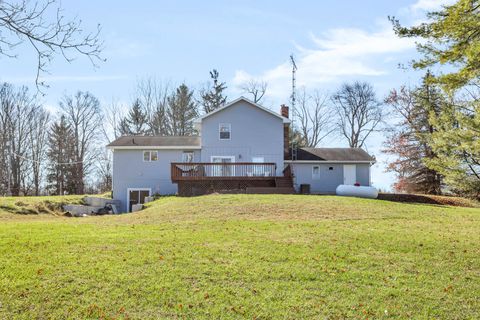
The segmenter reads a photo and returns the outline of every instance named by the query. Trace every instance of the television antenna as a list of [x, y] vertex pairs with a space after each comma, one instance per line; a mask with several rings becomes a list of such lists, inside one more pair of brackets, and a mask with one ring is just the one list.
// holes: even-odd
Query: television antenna
[[[290, 55], [290, 60], [292, 67], [292, 82], [291, 103], [292, 110], [291, 115], [291, 131], [293, 134], [294, 130], [294, 126], [296, 114], [296, 76], [297, 66], [295, 60], [295, 58], [293, 54]], [[292, 134], [291, 136], [291, 140], [292, 160], [297, 160], [297, 147], [294, 140], [294, 136]]]

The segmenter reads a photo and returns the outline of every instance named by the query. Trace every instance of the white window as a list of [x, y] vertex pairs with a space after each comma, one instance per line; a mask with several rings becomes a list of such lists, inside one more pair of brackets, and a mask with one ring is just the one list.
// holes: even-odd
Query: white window
[[313, 180], [317, 180], [320, 179], [320, 166], [316, 165], [318, 166], [313, 166], [312, 169], [312, 178]]
[[182, 155], [182, 162], [190, 163], [194, 161], [194, 152], [192, 151], [184, 151]]
[[148, 162], [157, 161], [158, 159], [158, 152], [156, 151], [144, 151], [143, 154], [143, 158], [144, 162]]
[[220, 140], [230, 140], [231, 136], [231, 124], [229, 123], [220, 123], [219, 128], [219, 136]]

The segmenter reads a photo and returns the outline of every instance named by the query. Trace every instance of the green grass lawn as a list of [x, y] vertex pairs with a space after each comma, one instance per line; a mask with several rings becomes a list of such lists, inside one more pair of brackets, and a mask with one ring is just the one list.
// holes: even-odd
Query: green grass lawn
[[67, 218], [49, 215], [28, 216], [8, 213], [0, 213], [0, 319], [127, 319], [177, 318], [200, 319], [238, 318], [262, 319], [347, 318], [362, 319], [393, 318], [438, 319], [478, 319], [480, 315], [480, 209], [407, 204], [382, 201], [324, 196], [281, 195], [213, 195], [193, 198], [163, 198], [149, 205], [148, 209], [135, 214], [81, 218]]

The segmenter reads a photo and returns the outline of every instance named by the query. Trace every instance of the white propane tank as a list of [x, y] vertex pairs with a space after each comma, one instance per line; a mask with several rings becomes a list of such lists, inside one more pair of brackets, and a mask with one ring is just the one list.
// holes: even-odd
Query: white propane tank
[[346, 196], [357, 197], [375, 199], [378, 197], [378, 192], [376, 188], [368, 186], [364, 186], [344, 185], [339, 185], [336, 189], [336, 194], [340, 196]]

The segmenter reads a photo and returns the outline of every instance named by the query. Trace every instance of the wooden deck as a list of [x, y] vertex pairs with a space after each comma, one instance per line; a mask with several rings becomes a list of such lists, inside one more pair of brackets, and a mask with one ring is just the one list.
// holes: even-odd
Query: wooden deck
[[237, 162], [235, 163], [171, 163], [171, 178], [173, 182], [178, 184], [178, 194], [181, 196], [193, 196], [217, 192], [220, 193], [246, 193], [247, 189], [258, 188], [267, 189], [275, 191], [275, 187], [292, 187], [291, 173], [290, 170], [284, 170], [284, 176], [276, 176], [276, 163], [263, 163]]

